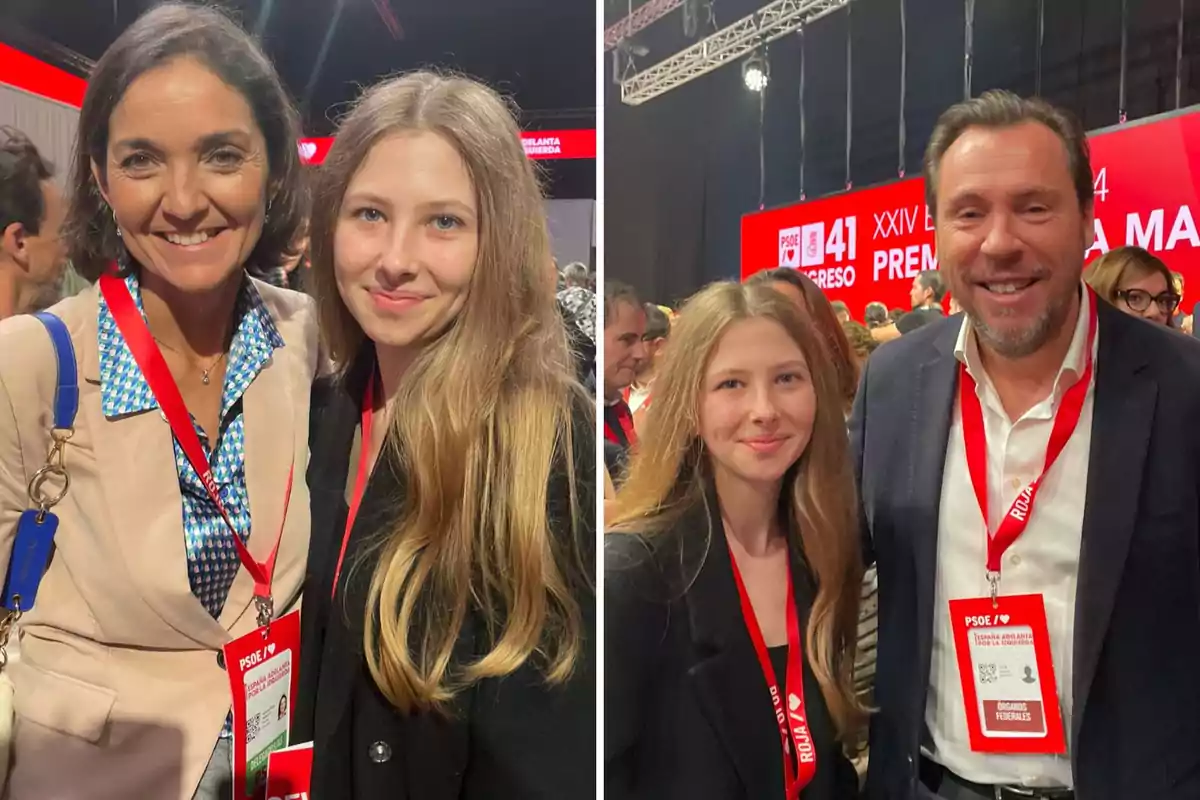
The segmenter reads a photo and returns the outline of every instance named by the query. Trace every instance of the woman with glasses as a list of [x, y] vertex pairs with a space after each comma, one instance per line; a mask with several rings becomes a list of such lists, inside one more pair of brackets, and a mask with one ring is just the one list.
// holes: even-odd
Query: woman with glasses
[[1094, 261], [1085, 272], [1085, 280], [1100, 296], [1126, 313], [1168, 327], [1173, 327], [1174, 313], [1182, 298], [1173, 288], [1170, 272], [1164, 262], [1144, 249], [1136, 246], [1127, 246], [1110, 251]]

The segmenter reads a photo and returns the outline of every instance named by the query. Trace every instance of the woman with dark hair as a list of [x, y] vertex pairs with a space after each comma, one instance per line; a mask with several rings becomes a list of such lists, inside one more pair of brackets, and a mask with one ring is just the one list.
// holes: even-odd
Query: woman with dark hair
[[772, 289], [756, 284], [715, 283], [688, 300], [676, 320], [629, 473], [610, 505], [605, 542], [605, 793], [608, 800], [844, 800], [857, 796], [858, 778], [843, 752], [866, 720], [852, 684], [861, 565], [856, 498], [839, 386], [812, 318]]
[[769, 285], [779, 291], [791, 300], [804, 312], [810, 315], [827, 348], [831, 365], [836, 375], [836, 383], [844, 403], [844, 414], [848, 416], [856, 393], [859, 373], [854, 352], [832, 305], [820, 288], [807, 276], [797, 270], [784, 267], [755, 273], [748, 282]]
[[578, 384], [553, 281], [547, 280], [550, 248], [542, 195], [510, 110], [495, 92], [471, 80], [418, 71], [369, 88], [342, 122], [314, 192], [311, 278], [328, 351], [340, 370], [338, 380], [318, 383], [312, 453], [313, 528], [295, 735], [315, 740], [311, 796], [349, 800], [401, 797], [410, 800], [552, 800], [595, 797], [595, 419], [593, 402]]
[[[168, 2], [147, 13], [121, 34], [93, 69], [80, 115], [66, 236], [73, 265], [96, 286], [50, 309], [66, 325], [79, 363], [79, 412], [61, 459], [70, 480], [67, 497], [54, 508], [59, 520], [54, 553], [33, 609], [20, 620], [20, 659], [10, 667], [17, 718], [7, 796], [16, 800], [229, 797], [231, 692], [221, 648], [298, 603], [311, 519], [306, 485], [308, 403], [317, 357], [315, 319], [310, 300], [248, 278], [249, 264], [283, 264], [302, 215], [296, 115], [270, 62], [242, 30], [216, 10]], [[0, 322], [0, 407], [10, 419], [0, 426], [0, 568], [7, 568], [17, 519], [28, 506], [27, 485], [50, 451], [49, 421], [56, 388], [55, 353], [42, 325], [28, 317]]]

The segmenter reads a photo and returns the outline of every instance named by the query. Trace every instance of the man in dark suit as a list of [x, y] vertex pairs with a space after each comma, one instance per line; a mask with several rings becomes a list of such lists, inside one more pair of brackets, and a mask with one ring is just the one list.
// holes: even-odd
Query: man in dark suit
[[[1200, 428], [1200, 348], [1194, 340], [1119, 313], [1081, 286], [1082, 264], [1094, 237], [1092, 176], [1084, 133], [1076, 120], [1044, 103], [997, 92], [956, 105], [942, 116], [928, 145], [925, 172], [942, 270], [965, 315], [925, 326], [875, 354], [864, 371], [850, 427], [868, 549], [879, 569], [878, 666], [867, 791], [871, 800], [1037, 798], [1105, 800], [1182, 800], [1200, 797], [1200, 487]], [[990, 597], [1005, 605], [1026, 594], [1044, 611], [1045, 657], [1033, 671], [1049, 732], [1060, 718], [1061, 745], [1030, 738], [1033, 752], [1015, 753], [1011, 743], [984, 736], [988, 712], [979, 698], [996, 677], [995, 666], [965, 659], [973, 669], [959, 670], [963, 604]], [[1007, 679], [1022, 687], [1027, 661], [1015, 661]], [[1019, 532], [1005, 550], [1000, 531]]]

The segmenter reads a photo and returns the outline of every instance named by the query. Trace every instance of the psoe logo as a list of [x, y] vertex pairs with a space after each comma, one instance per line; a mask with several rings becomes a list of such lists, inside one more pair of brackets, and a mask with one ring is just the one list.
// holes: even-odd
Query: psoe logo
[[778, 267], [800, 267], [800, 254], [802, 230], [799, 226], [779, 230], [778, 237]]
[[825, 232], [825, 222], [815, 222], [803, 226], [801, 230], [802, 243], [800, 267], [815, 267], [823, 264], [826, 247]]

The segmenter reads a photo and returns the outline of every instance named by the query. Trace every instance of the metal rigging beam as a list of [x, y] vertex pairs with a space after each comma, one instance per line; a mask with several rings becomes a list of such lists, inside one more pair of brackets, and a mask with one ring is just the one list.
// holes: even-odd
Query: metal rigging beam
[[750, 53], [762, 45], [781, 38], [804, 26], [849, 4], [852, 0], [776, 0], [758, 11], [726, 27], [671, 57], [640, 72], [621, 83], [622, 102], [629, 105], [639, 105]]
[[637, 8], [633, 12], [605, 30], [604, 39], [604, 51], [612, 50], [620, 40], [632, 36], [668, 14], [673, 10], [683, 4], [683, 0], [650, 0]]

